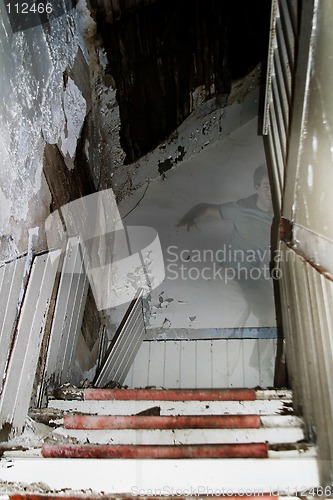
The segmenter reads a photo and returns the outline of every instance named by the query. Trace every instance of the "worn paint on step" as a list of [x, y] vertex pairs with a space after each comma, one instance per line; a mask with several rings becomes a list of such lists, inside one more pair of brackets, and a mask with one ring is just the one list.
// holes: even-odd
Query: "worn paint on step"
[[83, 444], [87, 443], [94, 444], [125, 444], [129, 445], [142, 444], [182, 444], [186, 445], [199, 443], [202, 444], [216, 444], [247, 443], [266, 442], [273, 444], [289, 442], [294, 443], [304, 439], [304, 433], [302, 428], [296, 427], [263, 428], [257, 429], [151, 429], [99, 430], [78, 430], [59, 428], [53, 431], [52, 435], [56, 441], [65, 439], [69, 442]]
[[144, 389], [86, 389], [84, 392], [84, 400], [145, 400], [176, 401], [187, 401], [191, 400], [200, 401], [223, 401], [256, 400], [255, 390], [249, 389], [244, 389], [216, 390], [212, 389], [198, 390], [180, 390]]
[[[49, 400], [49, 407], [66, 412], [105, 415], [133, 415], [157, 405], [161, 410], [161, 415], [225, 415], [223, 414], [236, 415], [256, 414], [265, 415], [278, 415], [285, 412], [285, 401], [276, 400], [234, 401], [197, 401], [193, 400], [187, 401], [165, 401], [161, 400], [147, 401], [143, 400], [123, 401], [119, 400], [91, 401], [75, 401]], [[292, 413], [292, 408], [288, 408], [288, 413]]]
[[268, 447], [266, 443], [257, 443], [255, 444], [248, 444], [198, 445], [187, 446], [177, 445], [166, 446], [162, 445], [139, 445], [135, 446], [117, 445], [46, 445], [42, 446], [42, 453], [45, 458], [93, 458], [102, 459], [107, 458], [130, 459], [164, 459], [229, 458], [268, 458]]
[[218, 428], [259, 428], [261, 424], [260, 417], [256, 415], [216, 415], [212, 416], [208, 415], [202, 416], [124, 416], [66, 415], [64, 418], [64, 427], [68, 429], [179, 429]]

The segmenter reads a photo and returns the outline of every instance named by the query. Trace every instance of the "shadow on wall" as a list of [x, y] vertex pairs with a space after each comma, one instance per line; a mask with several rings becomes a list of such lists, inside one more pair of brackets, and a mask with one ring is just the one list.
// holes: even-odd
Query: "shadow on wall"
[[[125, 220], [130, 225], [146, 224], [157, 229], [163, 250], [166, 277], [163, 283], [152, 292], [150, 299], [149, 329], [227, 329], [231, 337], [233, 332], [247, 328], [276, 328], [274, 300], [271, 272], [270, 234], [273, 215], [270, 190], [264, 158], [262, 141], [256, 134], [256, 120], [252, 120], [229, 136], [207, 148], [193, 158], [185, 161], [176, 168], [169, 171], [166, 178], [153, 181], [145, 191], [137, 193], [121, 205], [121, 214], [129, 213]], [[135, 207], [135, 200], [139, 198], [139, 202]]]

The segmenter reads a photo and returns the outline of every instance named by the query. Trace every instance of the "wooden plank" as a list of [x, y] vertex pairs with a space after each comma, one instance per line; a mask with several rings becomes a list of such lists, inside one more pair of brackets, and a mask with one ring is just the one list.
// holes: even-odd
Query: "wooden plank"
[[180, 342], [175, 342], [169, 341], [166, 342], [165, 363], [165, 388], [180, 388]]
[[78, 243], [78, 238], [71, 238], [68, 242], [61, 275], [49, 343], [44, 379], [47, 386], [55, 386], [70, 381], [70, 374], [82, 322], [84, 307], [88, 289], [88, 281], [82, 265], [82, 260]]
[[143, 290], [140, 289], [131, 304], [125, 316], [123, 324], [119, 328], [115, 337], [111, 343], [107, 357], [96, 379], [95, 384], [98, 387], [102, 387], [109, 383], [114, 382], [122, 385], [129, 370], [142, 343], [145, 333], [145, 329], [142, 305], [142, 298]]
[[254, 428], [259, 429], [261, 425], [261, 421], [259, 415], [174, 415], [153, 416], [123, 415], [112, 416], [108, 415], [104, 416], [98, 415], [66, 415], [64, 418], [64, 427], [67, 429], [87, 429], [91, 430], [114, 429], [193, 429], [223, 428], [234, 429]]
[[150, 342], [150, 357], [148, 379], [148, 387], [164, 387], [164, 373], [165, 355], [166, 343], [162, 341], [163, 342]]
[[64, 388], [57, 391], [57, 398], [68, 400], [70, 399], [90, 401], [105, 401], [109, 400], [124, 401], [136, 401], [140, 400], [151, 401], [153, 400], [166, 401], [253, 401], [256, 399], [281, 399], [291, 401], [291, 395], [285, 391], [256, 391], [252, 389], [205, 389], [201, 390], [195, 389], [171, 389], [165, 390], [149, 388], [150, 389], [98, 389], [94, 388], [81, 390], [79, 389], [71, 389]]
[[188, 446], [184, 445], [138, 445], [134, 446], [122, 445], [70, 445], [66, 444], [54, 445], [43, 445], [42, 450], [42, 454], [44, 458], [85, 458], [91, 459], [95, 458], [104, 459], [111, 458], [115, 459], [119, 458], [126, 459], [176, 459], [243, 458], [258, 458], [263, 459], [268, 458], [268, 447], [266, 443], [238, 443], [234, 444], [228, 444], [192, 445]]
[[228, 387], [227, 356], [227, 340], [213, 340], [212, 343], [212, 388], [219, 388]]
[[0, 394], [2, 389], [11, 344], [13, 337], [16, 322], [20, 304], [20, 296], [23, 297], [24, 284], [23, 281], [26, 263], [26, 259], [22, 257], [2, 266], [0, 269], [0, 323], [1, 327], [0, 334], [1, 356], [0, 357]]
[[133, 367], [133, 388], [143, 388], [148, 387], [149, 364], [150, 356], [150, 342], [143, 342], [134, 360]]
[[20, 432], [23, 428], [28, 411], [37, 365], [50, 299], [52, 292], [60, 254], [60, 250], [35, 257], [30, 275], [18, 325], [15, 341], [8, 366], [7, 374], [0, 402], [0, 411], [1, 417], [0, 426], [7, 424], [7, 432], [10, 428], [14, 431]]
[[84, 311], [88, 292], [89, 284], [88, 278], [84, 267], [81, 247], [74, 242], [74, 250], [75, 250], [73, 262], [69, 263], [68, 269], [64, 269], [64, 273], [71, 275], [72, 282], [69, 292], [68, 302], [66, 306], [66, 314], [65, 318], [69, 318], [69, 322], [67, 326], [67, 330], [64, 343], [65, 349], [63, 353], [61, 371], [61, 384], [71, 382], [72, 371], [74, 366], [76, 351], [77, 346], [82, 324]]
[[196, 388], [212, 388], [212, 345], [211, 341], [197, 341], [197, 354], [196, 377]]
[[108, 361], [109, 366], [108, 373], [105, 378], [105, 380], [113, 380], [122, 385], [128, 372], [141, 345], [143, 340], [145, 330], [144, 321], [140, 303], [140, 306], [136, 317], [133, 317], [132, 322], [127, 332], [127, 338], [123, 340], [110, 357]]
[[216, 415], [231, 414], [246, 415], [250, 414], [265, 415], [278, 415], [282, 413], [288, 413], [292, 415], [293, 411], [289, 402], [281, 400], [236, 400], [232, 401], [220, 400], [206, 400], [200, 401], [190, 400], [186, 401], [174, 400], [176, 401], [154, 399], [156, 400], [126, 400], [120, 401], [114, 400], [102, 401], [94, 400], [88, 401], [72, 400], [50, 400], [48, 405], [49, 409], [53, 409], [68, 413], [77, 413], [107, 415], [133, 415], [156, 406], [160, 407], [160, 415]]
[[196, 382], [197, 360], [197, 341], [182, 341], [180, 344], [180, 354], [181, 358], [180, 367], [180, 387], [183, 389], [192, 389], [196, 388]]
[[305, 439], [302, 424], [298, 426], [280, 427], [275, 428], [271, 427], [262, 427], [259, 429], [168, 429], [163, 430], [157, 429], [152, 429], [98, 430], [75, 430], [60, 428], [55, 429], [52, 434], [54, 436], [69, 439], [75, 439], [77, 443], [106, 444], [104, 443], [135, 445], [139, 443], [142, 444], [163, 444], [167, 445], [178, 444], [191, 444], [200, 443], [204, 444], [241, 443], [267, 442], [272, 444], [283, 443], [294, 443]]
[[235, 340], [228, 340], [228, 386], [237, 388], [238, 387], [244, 387], [244, 372], [243, 349], [243, 341], [237, 339]]
[[58, 291], [54, 315], [48, 349], [46, 364], [45, 376], [46, 384], [60, 385], [61, 374], [63, 359], [67, 342], [67, 338], [70, 319], [67, 315], [67, 308], [69, 301], [74, 275], [68, 271], [72, 262], [72, 268], [74, 268], [78, 247], [77, 245], [72, 248], [73, 244], [73, 240], [68, 240]]
[[271, 339], [259, 339], [258, 342], [259, 355], [260, 377], [260, 387], [273, 387], [274, 383], [274, 368], [275, 354], [274, 341]]
[[243, 350], [244, 358], [243, 356], [244, 364], [244, 385], [249, 388], [256, 387], [260, 385], [259, 355], [259, 344], [260, 340], [244, 339], [243, 342]]
[[134, 364], [133, 362], [123, 383], [124, 388], [125, 387], [132, 388], [133, 386], [133, 380], [134, 368]]

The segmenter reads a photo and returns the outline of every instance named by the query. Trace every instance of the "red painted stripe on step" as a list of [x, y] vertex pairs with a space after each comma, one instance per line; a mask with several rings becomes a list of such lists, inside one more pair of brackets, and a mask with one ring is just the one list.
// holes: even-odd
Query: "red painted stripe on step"
[[186, 400], [207, 401], [217, 400], [220, 401], [225, 401], [256, 400], [255, 389], [233, 389], [217, 390], [213, 389], [195, 390], [185, 390], [179, 389], [169, 390], [147, 389], [84, 389], [84, 400], [147, 400], [180, 401]]
[[[49, 495], [47, 494], [37, 494], [29, 493], [24, 494], [17, 493], [19, 494], [13, 494], [8, 497], [9, 500], [104, 500], [112, 500], [112, 498], [108, 496], [107, 498], [96, 494], [96, 496], [87, 495], [79, 494], [77, 496], [65, 495], [67, 494], [54, 493]], [[116, 500], [120, 500], [120, 496], [116, 495], [118, 496], [112, 497]], [[125, 500], [123, 497], [121, 500]], [[127, 500], [130, 500], [129, 497]]]
[[[103, 497], [99, 496], [88, 496], [84, 495], [76, 496], [70, 496], [62, 494], [57, 493], [49, 495], [47, 494], [31, 494], [14, 494], [7, 497], [11, 500], [103, 500]], [[111, 497], [107, 497], [107, 500], [111, 500]], [[113, 499], [118, 499], [118, 496]], [[124, 500], [126, 499], [121, 499]], [[132, 499], [133, 500], [133, 496]]]
[[[7, 497], [11, 500], [83, 500], [133, 500], [133, 496], [130, 497], [121, 495], [111, 496], [109, 495], [106, 497], [99, 495], [93, 496], [95, 495], [80, 494], [77, 496], [70, 496], [57, 493], [49, 495], [47, 494], [39, 494], [20, 493], [16, 494], [12, 494]], [[245, 498], [253, 498], [263, 500], [274, 500], [280, 497], [266, 494], [260, 495], [254, 495], [247, 494]], [[140, 495], [140, 500], [174, 500], [175, 496], [152, 497]], [[205, 495], [205, 500], [225, 500], [226, 496], [215, 496], [213, 497]], [[193, 497], [189, 496], [183, 497], [177, 495], [177, 500], [198, 500], [197, 496]], [[227, 495], [228, 500], [244, 500], [244, 496], [240, 495], [231, 496]]]
[[43, 458], [88, 458], [101, 459], [105, 458], [120, 459], [170, 459], [223, 458], [268, 458], [268, 449], [266, 443], [256, 443], [254, 444], [194, 445], [189, 446], [177, 445], [139, 445], [135, 446], [129, 445], [44, 445], [42, 449]]
[[191, 416], [109, 416], [84, 415], [66, 415], [64, 418], [64, 427], [68, 429], [88, 429], [92, 430], [105, 429], [182, 429], [187, 428], [191, 429], [200, 428], [260, 428], [261, 424], [260, 416], [256, 415], [225, 415]]

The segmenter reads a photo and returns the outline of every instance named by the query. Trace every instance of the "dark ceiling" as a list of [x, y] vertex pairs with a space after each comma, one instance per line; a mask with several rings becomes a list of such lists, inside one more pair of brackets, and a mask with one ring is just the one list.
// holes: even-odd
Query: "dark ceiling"
[[116, 83], [121, 120], [121, 142], [127, 156], [126, 163], [133, 162], [164, 140], [190, 113], [191, 92], [199, 85], [204, 85], [207, 100], [215, 94], [226, 95], [230, 91], [232, 80], [243, 77], [266, 56], [268, 37], [270, 9], [270, 0], [91, 0], [92, 7], [96, 9], [97, 30], [102, 37], [109, 61], [107, 71]]

